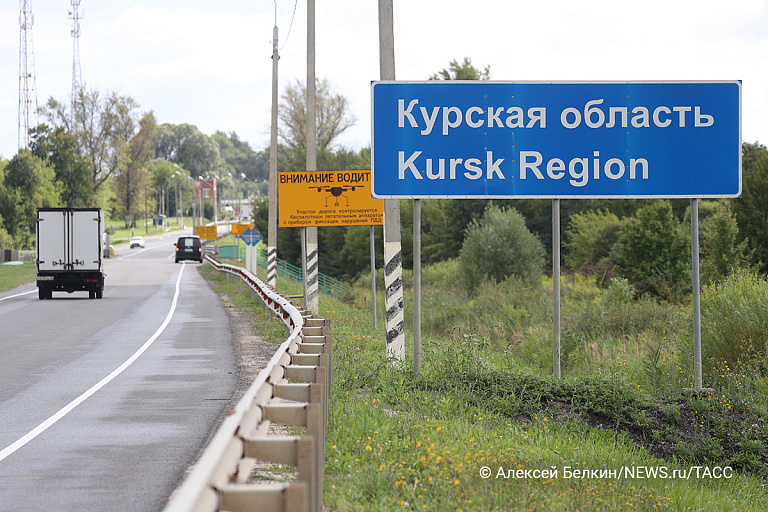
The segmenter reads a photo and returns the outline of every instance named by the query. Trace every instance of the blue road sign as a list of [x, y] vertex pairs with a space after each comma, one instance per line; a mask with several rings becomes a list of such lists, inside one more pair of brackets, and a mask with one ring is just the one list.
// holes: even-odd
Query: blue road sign
[[683, 82], [524, 83], [460, 81], [396, 82], [382, 81], [372, 83], [372, 196], [380, 198], [437, 198], [540, 197], [544, 198], [737, 197], [741, 195], [741, 81]]
[[242, 235], [237, 235], [237, 238], [241, 238], [247, 245], [253, 246], [257, 245], [259, 241], [263, 239], [263, 237], [257, 230], [253, 229], [248, 229], [241, 234]]

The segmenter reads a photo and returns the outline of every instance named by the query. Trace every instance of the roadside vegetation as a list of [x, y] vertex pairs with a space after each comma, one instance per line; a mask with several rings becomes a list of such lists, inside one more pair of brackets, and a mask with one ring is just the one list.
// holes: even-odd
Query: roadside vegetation
[[[513, 276], [497, 283], [486, 281], [472, 293], [457, 285], [459, 262], [446, 262], [425, 268], [423, 281], [424, 307], [421, 373], [416, 376], [410, 356], [401, 364], [386, 361], [382, 314], [375, 330], [372, 323], [369, 280], [359, 279], [353, 295], [342, 300], [321, 296], [321, 315], [331, 319], [334, 338], [334, 384], [331, 397], [324, 491], [325, 508], [336, 511], [446, 510], [593, 511], [632, 510], [768, 510], [765, 482], [768, 475], [768, 387], [765, 377], [765, 321], [758, 311], [765, 311], [768, 289], [766, 280], [745, 269], [703, 289], [704, 385], [712, 392], [692, 395], [683, 390], [693, 386], [690, 306], [641, 295], [625, 279], [613, 278], [603, 289], [595, 285], [595, 277], [574, 273], [563, 276], [563, 379], [552, 378], [551, 278], [542, 277], [535, 283]], [[279, 279], [278, 286], [286, 294], [300, 293], [300, 285]], [[406, 353], [411, 354], [411, 327], [406, 325]], [[265, 313], [258, 313], [257, 322], [271, 325]]]
[[[620, 278], [602, 290], [577, 273], [565, 277], [563, 379], [552, 379], [551, 279], [545, 278], [535, 287], [514, 279], [486, 285], [472, 297], [456, 287], [451, 263], [426, 269], [424, 279], [424, 325], [421, 374], [414, 375], [410, 358], [400, 367], [386, 363], [382, 332], [373, 330], [363, 285], [353, 301], [342, 304], [324, 296], [323, 314], [332, 319], [335, 344], [335, 381], [327, 460], [326, 504], [330, 510], [665, 510], [766, 510], [765, 480], [768, 475], [768, 397], [764, 372], [765, 336], [760, 315], [737, 314], [743, 306], [763, 303], [768, 283], [745, 272], [703, 290], [705, 383], [713, 391], [703, 395], [686, 394], [683, 389], [693, 387], [692, 355], [688, 353], [691, 317], [689, 307], [635, 297], [634, 289]], [[630, 477], [622, 470], [664, 471], [668, 478]], [[558, 469], [557, 477], [513, 472]], [[734, 352], [746, 338], [755, 340], [751, 349]], [[728, 467], [732, 478], [712, 474]], [[490, 469], [490, 478], [483, 478], [483, 468]], [[730, 359], [720, 359], [723, 349]]]

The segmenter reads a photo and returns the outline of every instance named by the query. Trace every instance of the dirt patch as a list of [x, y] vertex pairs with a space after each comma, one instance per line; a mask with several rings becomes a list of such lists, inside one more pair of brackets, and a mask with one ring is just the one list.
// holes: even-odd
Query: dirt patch
[[[556, 420], [626, 434], [629, 439], [655, 457], [668, 461], [680, 460], [712, 465], [726, 464], [741, 472], [750, 473], [765, 480], [768, 474], [768, 431], [763, 422], [753, 417], [732, 410], [724, 414], [709, 410], [695, 411], [688, 400], [678, 399], [658, 403], [653, 407], [643, 409], [649, 423], [641, 427], [635, 425], [619, 424], [613, 419], [586, 411], [575, 411], [570, 404], [557, 401], [549, 401], [542, 404], [542, 411]], [[519, 415], [514, 418], [520, 425], [530, 425], [533, 421], [529, 415]]]
[[240, 310], [233, 305], [228, 296], [222, 295], [220, 299], [228, 316], [238, 368], [238, 389], [232, 401], [233, 406], [237, 403], [256, 378], [258, 374], [267, 364], [279, 346], [278, 344], [268, 342], [258, 335], [254, 313]]

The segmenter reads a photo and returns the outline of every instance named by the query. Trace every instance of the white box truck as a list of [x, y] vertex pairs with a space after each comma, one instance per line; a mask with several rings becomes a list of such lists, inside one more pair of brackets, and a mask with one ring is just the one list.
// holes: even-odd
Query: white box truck
[[104, 216], [101, 209], [74, 208], [39, 208], [37, 212], [37, 283], [39, 299], [52, 299], [52, 291], [65, 291], [69, 293], [76, 291], [89, 291], [89, 298], [103, 298], [104, 278], [102, 258], [102, 235], [104, 231]]

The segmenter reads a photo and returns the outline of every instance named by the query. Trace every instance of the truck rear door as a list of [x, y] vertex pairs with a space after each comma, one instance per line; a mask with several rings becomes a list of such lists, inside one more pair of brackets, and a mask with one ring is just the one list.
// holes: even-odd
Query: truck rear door
[[101, 261], [100, 257], [101, 245], [101, 220], [100, 211], [96, 210], [92, 211], [80, 211], [76, 210], [71, 212], [72, 216], [71, 223], [71, 245], [70, 249], [72, 268], [74, 270], [99, 271]]
[[38, 259], [38, 271], [59, 271], [64, 270], [64, 265], [67, 261], [66, 247], [67, 219], [66, 211], [39, 211], [37, 225], [38, 233], [37, 241]]

